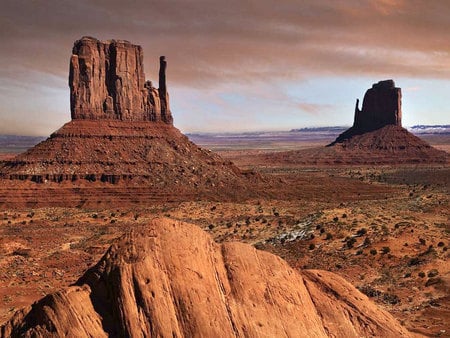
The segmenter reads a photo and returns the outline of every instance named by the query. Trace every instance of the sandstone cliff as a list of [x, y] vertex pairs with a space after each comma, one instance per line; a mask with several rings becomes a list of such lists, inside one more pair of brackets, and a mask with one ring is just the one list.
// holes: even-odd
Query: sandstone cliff
[[70, 73], [69, 78], [72, 121], [66, 124], [44, 141], [24, 153], [0, 163], [0, 178], [12, 180], [32, 181], [37, 183], [58, 182], [102, 182], [116, 184], [121, 182], [154, 188], [161, 192], [184, 195], [199, 196], [199, 192], [229, 187], [229, 191], [237, 189], [233, 194], [245, 189], [246, 178], [237, 167], [214, 154], [198, 147], [173, 126], [166, 81], [167, 62], [164, 56], [160, 56], [159, 89], [154, 88], [150, 81], [145, 81], [142, 48], [127, 41], [119, 40], [100, 41], [91, 37], [84, 37], [75, 41], [70, 62]]
[[166, 70], [167, 64], [163, 55], [160, 59], [159, 89], [154, 88], [150, 81], [145, 81], [145, 77], [143, 65], [143, 53], [141, 47], [124, 40], [111, 40], [104, 42], [91, 37], [84, 37], [74, 43], [70, 65], [69, 85], [70, 89], [71, 115], [72, 119], [111, 119], [127, 121], [161, 121], [172, 125], [172, 116], [170, 110], [166, 82]]
[[359, 135], [392, 125], [402, 127], [402, 107], [401, 98], [402, 100], [401, 88], [396, 88], [393, 80], [384, 80], [377, 83], [373, 84], [371, 88], [366, 91], [363, 101], [362, 110], [359, 109], [359, 99], [356, 102], [354, 117], [354, 123], [352, 127], [340, 135], [332, 144], [338, 143], [350, 138], [355, 135]]
[[235, 243], [216, 244], [208, 235], [195, 226], [167, 219], [157, 219], [150, 224], [125, 236], [113, 244], [98, 264], [86, 272], [75, 285], [45, 297], [31, 306], [15, 314], [13, 318], [0, 328], [0, 336], [51, 337], [221, 337], [408, 337], [409, 333], [395, 321], [392, 316], [378, 308], [345, 280], [331, 273], [322, 271], [296, 271], [280, 258], [266, 252], [256, 250], [250, 245]]

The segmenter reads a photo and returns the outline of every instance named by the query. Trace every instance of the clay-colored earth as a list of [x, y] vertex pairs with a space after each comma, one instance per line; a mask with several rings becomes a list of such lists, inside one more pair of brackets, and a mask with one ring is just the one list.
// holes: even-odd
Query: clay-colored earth
[[[339, 274], [366, 294], [382, 308], [391, 313], [409, 330], [430, 336], [448, 336], [450, 331], [450, 306], [449, 297], [450, 271], [448, 250], [450, 225], [449, 218], [450, 167], [446, 164], [431, 165], [310, 167], [260, 164], [260, 157], [252, 157], [259, 149], [246, 150], [241, 144], [240, 149], [227, 149], [220, 154], [245, 169], [255, 168], [264, 179], [256, 183], [259, 197], [235, 198], [228, 196], [226, 200], [203, 198], [199, 200], [175, 200], [169, 196], [152, 199], [152, 192], [138, 186], [140, 193], [133, 197], [133, 190], [128, 187], [97, 182], [87, 187], [84, 203], [76, 203], [81, 191], [69, 183], [54, 186], [47, 198], [63, 193], [60, 207], [39, 206], [35, 207], [21, 203], [19, 191], [28, 196], [35, 194], [38, 201], [41, 197], [42, 186], [32, 182], [7, 181], [1, 183], [0, 194], [3, 200], [0, 224], [0, 323], [5, 322], [17, 309], [76, 281], [86, 269], [98, 261], [113, 240], [129, 230], [147, 223], [158, 215], [195, 224], [211, 233], [217, 242], [242, 241], [279, 255], [295, 268], [325, 269]], [[445, 150], [446, 143], [437, 146]], [[127, 193], [117, 195], [118, 190]]]

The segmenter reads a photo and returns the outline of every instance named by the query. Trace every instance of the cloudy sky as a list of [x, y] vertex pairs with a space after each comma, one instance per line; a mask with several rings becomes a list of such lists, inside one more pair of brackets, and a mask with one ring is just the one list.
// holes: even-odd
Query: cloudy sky
[[73, 42], [86, 34], [101, 39], [124, 39], [143, 46], [146, 78], [157, 81], [158, 56], [166, 55], [168, 62], [168, 83], [175, 125], [184, 132], [213, 131], [289, 130], [293, 128], [352, 124], [355, 101], [376, 81], [393, 78], [403, 92], [403, 125], [408, 126], [416, 124], [450, 124], [450, 17], [450, 1], [444, 0], [216, 0], [129, 0], [2, 0], [0, 22], [0, 134], [47, 135], [70, 119], [68, 76], [69, 60]]

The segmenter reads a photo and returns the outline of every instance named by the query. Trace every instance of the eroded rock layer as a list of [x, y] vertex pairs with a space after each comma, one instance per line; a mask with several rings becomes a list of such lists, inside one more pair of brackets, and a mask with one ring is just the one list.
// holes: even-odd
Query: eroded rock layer
[[166, 82], [166, 70], [167, 64], [164, 56], [160, 57], [159, 89], [154, 88], [151, 82], [145, 80], [143, 61], [143, 52], [141, 46], [135, 45], [123, 40], [111, 40], [104, 42], [91, 37], [84, 37], [74, 43], [70, 64], [69, 85], [70, 89], [71, 115], [72, 119], [114, 119], [126, 121], [161, 121], [172, 125], [172, 116], [170, 110]]
[[115, 183], [135, 181], [162, 189], [180, 185], [193, 190], [205, 188], [245, 185], [244, 178], [239, 169], [230, 162], [225, 161], [216, 154], [200, 148], [193, 143], [176, 128], [165, 123], [103, 120], [74, 120], [66, 124], [47, 139], [26, 152], [3, 162], [0, 166], [1, 177], [7, 179], [31, 180], [38, 183], [70, 181], [75, 182], [80, 180]]
[[448, 163], [450, 158], [446, 152], [434, 148], [426, 142], [399, 126], [389, 125], [376, 130], [357, 135], [345, 139], [340, 142], [336, 142], [331, 146], [306, 149], [268, 154], [260, 156], [262, 163], [302, 165], [308, 166], [325, 165], [367, 165], [390, 164], [413, 164]]
[[409, 333], [389, 314], [379, 309], [345, 280], [331, 273], [322, 271], [295, 271], [277, 256], [258, 250], [247, 244], [235, 243], [216, 244], [209, 236], [196, 226], [166, 219], [157, 219], [150, 224], [125, 236], [113, 244], [98, 264], [89, 270], [72, 286], [45, 297], [31, 306], [18, 312], [0, 329], [1, 337], [19, 336], [30, 337], [108, 337], [334, 337], [408, 337]]

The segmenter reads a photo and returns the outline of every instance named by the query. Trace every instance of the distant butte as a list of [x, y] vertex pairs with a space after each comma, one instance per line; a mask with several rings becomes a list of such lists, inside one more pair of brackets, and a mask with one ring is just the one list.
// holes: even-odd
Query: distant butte
[[339, 143], [356, 135], [360, 135], [369, 132], [391, 125], [395, 126], [402, 127], [402, 100], [401, 88], [395, 87], [395, 82], [392, 80], [384, 80], [377, 83], [373, 84], [371, 88], [366, 91], [363, 101], [362, 110], [359, 109], [359, 98], [356, 102], [354, 117], [354, 123], [352, 127], [338, 137], [334, 143]]
[[341, 134], [331, 143], [326, 147], [284, 152], [262, 156], [262, 161], [268, 163], [279, 163], [305, 165], [356, 165], [426, 163], [447, 163], [448, 157], [446, 152], [434, 148], [402, 127], [402, 99], [401, 88], [396, 87], [394, 80], [384, 80], [374, 84], [365, 93], [361, 111], [359, 107], [359, 100], [356, 101], [353, 126]]

